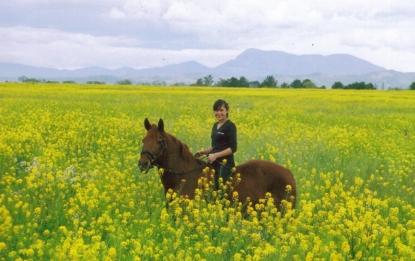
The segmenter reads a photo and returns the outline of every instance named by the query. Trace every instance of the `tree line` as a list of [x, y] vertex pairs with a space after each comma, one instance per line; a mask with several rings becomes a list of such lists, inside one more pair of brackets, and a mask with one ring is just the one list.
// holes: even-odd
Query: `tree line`
[[[324, 85], [319, 87], [309, 79], [299, 80], [301, 79], [296, 79], [289, 83], [284, 82], [279, 85], [274, 76], [270, 75], [266, 76], [263, 81], [249, 81], [246, 77], [242, 76], [238, 78], [234, 77], [226, 79], [220, 78], [216, 83], [212, 75], [208, 75], [204, 77], [197, 79], [196, 83], [190, 84], [190, 86], [205, 86], [228, 87], [241, 87], [264, 88], [316, 88], [327, 89]], [[359, 82], [352, 83], [345, 85], [339, 81], [337, 81], [330, 87], [333, 89], [346, 89], [369, 90], [373, 90], [377, 89], [377, 86], [371, 83]], [[20, 76], [17, 81], [29, 83], [60, 83], [56, 81], [48, 81], [41, 79], [29, 78], [25, 76]], [[141, 82], [136, 85], [140, 85], [167, 86], [166, 81], [155, 81], [151, 82]], [[117, 82], [118, 85], [133, 85], [132, 81], [128, 79], [124, 79]], [[88, 81], [87, 84], [105, 84], [105, 82], [95, 81]], [[181, 82], [172, 84], [172, 86], [186, 86], [186, 83]], [[409, 90], [415, 90], [415, 81], [409, 85]], [[63, 83], [77, 83], [73, 81], [63, 81]], [[391, 89], [399, 89], [397, 88], [388, 88]]]
[[[256, 81], [250, 81], [245, 77], [241, 76], [240, 78], [233, 77], [226, 79], [220, 78], [215, 84], [212, 75], [208, 75], [199, 79], [191, 86], [207, 86], [230, 87], [245, 87], [268, 88], [317, 88], [326, 89], [326, 86], [319, 87], [313, 82], [309, 79], [299, 80], [301, 79], [296, 79], [289, 83], [284, 82], [278, 87], [278, 81], [272, 75], [268, 75], [262, 82]], [[378, 87], [372, 83], [358, 82], [351, 83], [346, 85], [337, 80], [331, 87], [333, 89], [345, 89], [368, 90], [374, 90]], [[415, 81], [410, 84], [409, 89], [411, 90], [415, 90]]]
[[352, 83], [347, 85], [344, 85], [340, 82], [336, 82], [332, 85], [332, 89], [362, 89], [373, 90], [377, 88], [371, 83], [359, 82]]
[[[212, 75], [208, 75], [199, 79], [191, 86], [207, 86], [230, 87], [242, 87], [265, 88], [279, 88], [277, 87], [286, 88], [318, 88], [310, 79], [306, 79], [302, 80], [297, 79], [290, 83], [283, 82], [279, 87], [278, 82], [274, 76], [270, 75], [266, 76], [264, 80], [260, 82], [258, 81], [249, 81], [246, 77], [242, 76], [239, 78], [233, 77], [226, 79], [220, 78], [215, 84]], [[319, 88], [326, 88], [324, 85]]]

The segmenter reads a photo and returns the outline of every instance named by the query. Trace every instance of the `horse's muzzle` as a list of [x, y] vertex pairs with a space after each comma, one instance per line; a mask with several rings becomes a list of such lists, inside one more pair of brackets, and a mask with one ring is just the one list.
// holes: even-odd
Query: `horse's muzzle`
[[142, 173], [146, 174], [150, 168], [150, 162], [148, 161], [144, 161], [138, 160], [138, 168], [141, 172]]
[[141, 172], [141, 173], [145, 174], [148, 173], [149, 169], [151, 168], [151, 164], [149, 159], [146, 157], [141, 157], [138, 161], [138, 167]]

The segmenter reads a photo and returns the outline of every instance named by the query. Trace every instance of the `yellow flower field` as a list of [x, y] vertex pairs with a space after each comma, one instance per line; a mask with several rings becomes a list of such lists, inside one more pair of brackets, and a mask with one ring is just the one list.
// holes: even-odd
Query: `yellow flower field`
[[[415, 92], [407, 91], [295, 90], [285, 89], [259, 89], [175, 87], [150, 87], [103, 85], [0, 83], [0, 260], [415, 260]], [[219, 97], [230, 103], [230, 117], [238, 129], [238, 150], [234, 157], [239, 164], [253, 158], [273, 161], [290, 168], [296, 177], [298, 193], [297, 209], [282, 217], [264, 196], [263, 202], [249, 209], [249, 216], [243, 216], [238, 205], [215, 196], [208, 203], [200, 198], [189, 200], [173, 193], [164, 194], [157, 169], [142, 175], [136, 167], [145, 130], [143, 124], [145, 117], [154, 123], [163, 118], [166, 130], [187, 144], [193, 152], [210, 145], [210, 131], [213, 123], [212, 104]], [[166, 210], [166, 197], [174, 200]], [[200, 187], [198, 193], [207, 193]]]

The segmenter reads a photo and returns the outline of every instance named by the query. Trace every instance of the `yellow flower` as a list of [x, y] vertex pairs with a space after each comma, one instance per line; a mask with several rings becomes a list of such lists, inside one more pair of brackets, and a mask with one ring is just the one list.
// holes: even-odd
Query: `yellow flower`
[[40, 215], [41, 211], [41, 208], [40, 207], [36, 207], [34, 210], [34, 214], [36, 215]]
[[33, 256], [35, 252], [34, 251], [34, 250], [30, 248], [26, 250], [26, 255], [30, 257], [31, 256]]
[[116, 254], [116, 249], [114, 247], [110, 247], [112, 248], [109, 248], [108, 253], [108, 257], [112, 259], [115, 259], [117, 252]]
[[260, 241], [261, 237], [259, 233], [252, 233], [250, 236], [253, 243], [256, 243]]
[[345, 240], [342, 244], [342, 252], [345, 253], [349, 253], [350, 251], [350, 246], [348, 242], [346, 241]]
[[4, 249], [8, 248], [7, 247], [6, 243], [2, 242], [0, 242], [0, 251], [1, 253]]
[[101, 240], [101, 236], [99, 235], [95, 235], [91, 237], [93, 243], [94, 242], [100, 242]]
[[237, 261], [243, 261], [244, 259], [242, 257], [241, 253], [235, 253], [233, 257], [234, 260]]
[[129, 207], [134, 208], [135, 206], [135, 204], [133, 200], [132, 199], [129, 203]]
[[232, 199], [234, 200], [238, 200], [238, 198], [239, 196], [237, 191], [234, 191], [232, 195]]

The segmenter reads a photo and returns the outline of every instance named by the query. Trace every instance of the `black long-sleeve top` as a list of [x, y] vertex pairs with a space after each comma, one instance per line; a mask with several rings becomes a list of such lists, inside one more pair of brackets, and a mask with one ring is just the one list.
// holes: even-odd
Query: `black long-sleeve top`
[[212, 153], [220, 152], [228, 148], [232, 149], [232, 154], [225, 157], [218, 158], [217, 160], [221, 163], [223, 159], [226, 159], [228, 163], [234, 165], [234, 158], [233, 153], [237, 152], [237, 132], [236, 125], [232, 121], [228, 119], [219, 129], [217, 128], [218, 122], [213, 125], [211, 136], [212, 142], [211, 146], [212, 146]]

